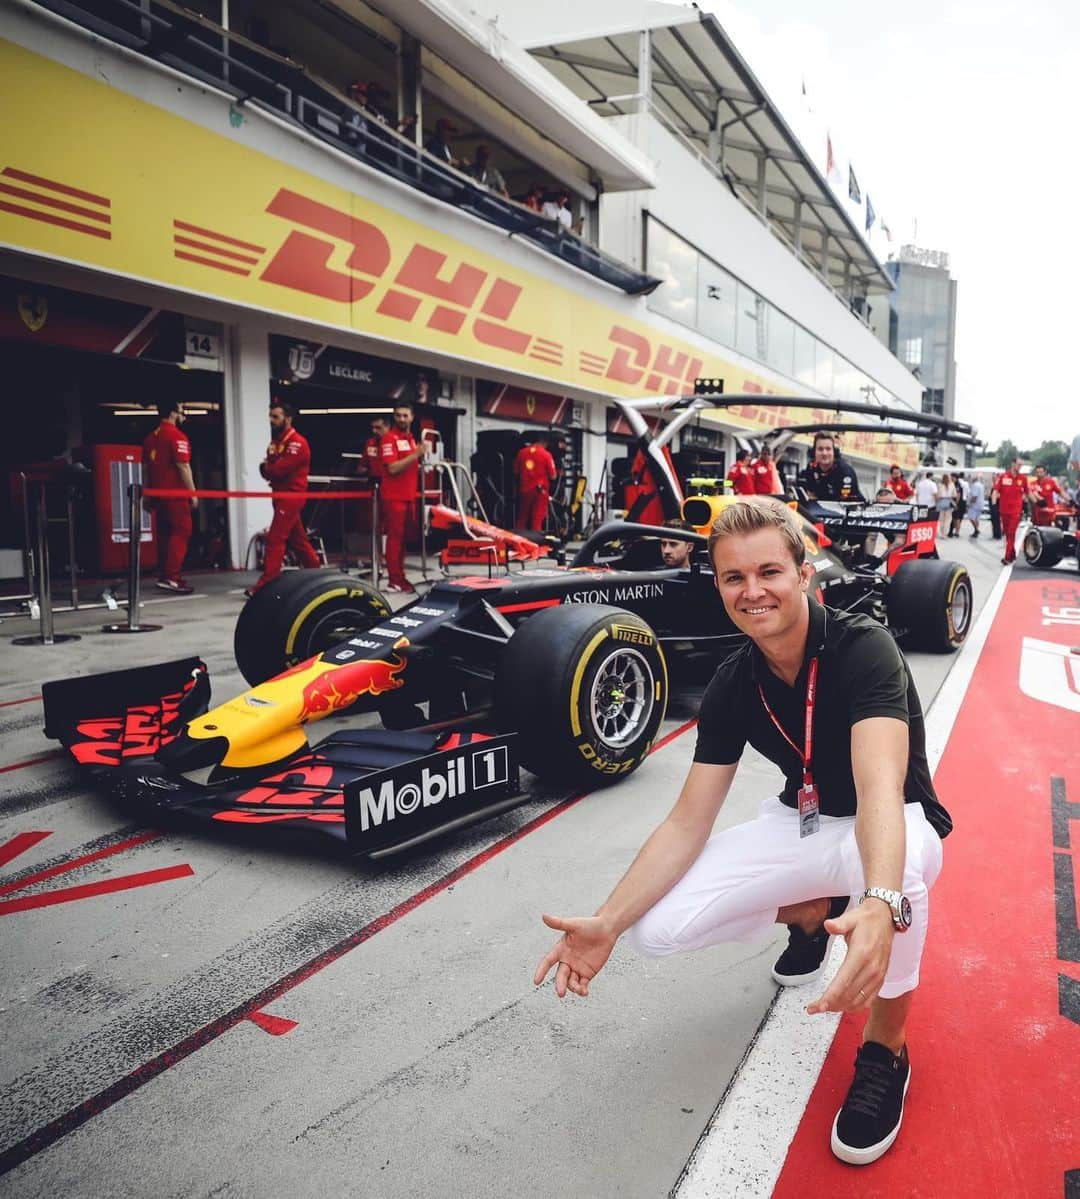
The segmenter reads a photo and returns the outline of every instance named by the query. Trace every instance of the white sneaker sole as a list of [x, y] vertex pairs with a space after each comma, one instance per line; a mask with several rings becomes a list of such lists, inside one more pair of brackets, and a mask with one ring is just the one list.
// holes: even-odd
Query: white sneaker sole
[[771, 971], [772, 978], [781, 986], [790, 987], [803, 985], [814, 982], [821, 977], [828, 962], [834, 936], [830, 936], [821, 963], [814, 971], [801, 975], [784, 975], [779, 973], [774, 965]]
[[905, 1083], [901, 1106], [900, 1116], [895, 1126], [887, 1136], [877, 1143], [867, 1147], [859, 1148], [849, 1146], [840, 1141], [837, 1131], [839, 1111], [834, 1119], [831, 1136], [831, 1150], [838, 1159], [853, 1165], [866, 1165], [872, 1163], [885, 1154], [895, 1141], [902, 1126], [906, 1096], [911, 1080], [911, 1068], [909, 1063], [907, 1078]]

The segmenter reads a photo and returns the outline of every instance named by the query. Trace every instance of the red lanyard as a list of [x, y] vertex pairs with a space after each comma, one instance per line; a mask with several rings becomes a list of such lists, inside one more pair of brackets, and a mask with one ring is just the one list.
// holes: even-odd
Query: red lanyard
[[813, 719], [817, 687], [818, 660], [815, 656], [809, 663], [807, 681], [805, 719], [805, 748], [802, 752], [782, 726], [767, 702], [762, 686], [758, 685], [759, 696], [766, 711], [776, 728], [800, 758], [803, 766], [803, 784], [807, 789], [813, 785], [811, 769], [813, 742]]

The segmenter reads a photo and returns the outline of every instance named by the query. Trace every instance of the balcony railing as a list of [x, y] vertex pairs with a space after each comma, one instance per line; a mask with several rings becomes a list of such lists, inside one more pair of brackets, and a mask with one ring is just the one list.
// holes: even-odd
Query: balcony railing
[[565, 262], [631, 295], [648, 294], [660, 284], [658, 279], [614, 259], [553, 221], [498, 195], [434, 157], [300, 65], [164, 0], [86, 0], [35, 0], [41, 6], [106, 39], [209, 84], [234, 97], [236, 105], [253, 104], [267, 108], [365, 165], [532, 243]]

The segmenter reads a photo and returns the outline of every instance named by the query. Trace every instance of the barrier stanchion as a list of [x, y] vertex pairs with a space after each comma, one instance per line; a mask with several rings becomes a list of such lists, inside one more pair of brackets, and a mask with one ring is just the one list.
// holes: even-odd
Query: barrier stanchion
[[154, 624], [142, 624], [139, 617], [141, 580], [140, 571], [142, 508], [142, 484], [133, 482], [128, 488], [129, 577], [128, 582], [128, 616], [125, 623], [102, 625], [102, 632], [123, 634], [159, 631], [163, 626]]
[[381, 547], [381, 537], [380, 490], [378, 482], [374, 482], [372, 492], [371, 531], [371, 582], [373, 587], [378, 589], [380, 577], [379, 564], [379, 558]]
[[47, 531], [47, 513], [45, 484], [40, 482], [36, 484], [35, 506], [36, 540], [35, 551], [38, 592], [37, 599], [39, 611], [39, 634], [15, 638], [12, 643], [18, 645], [51, 645], [81, 639], [78, 634], [56, 634], [54, 630], [53, 610], [51, 600], [51, 580]]

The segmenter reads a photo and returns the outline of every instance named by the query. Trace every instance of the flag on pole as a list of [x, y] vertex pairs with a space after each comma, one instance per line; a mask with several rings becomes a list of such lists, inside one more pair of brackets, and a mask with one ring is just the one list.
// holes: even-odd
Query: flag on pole
[[876, 215], [868, 192], [866, 199], [865, 231], [869, 232], [875, 222]]
[[848, 188], [849, 198], [856, 203], [861, 203], [861, 193], [853, 168], [849, 165], [849, 177]]
[[836, 170], [836, 164], [831, 139], [831, 135], [827, 134], [827, 156], [826, 169], [827, 177], [831, 177]]
[[893, 235], [891, 229], [882, 218], [880, 223], [880, 227], [882, 231], [886, 236], [889, 243], [893, 243]]

